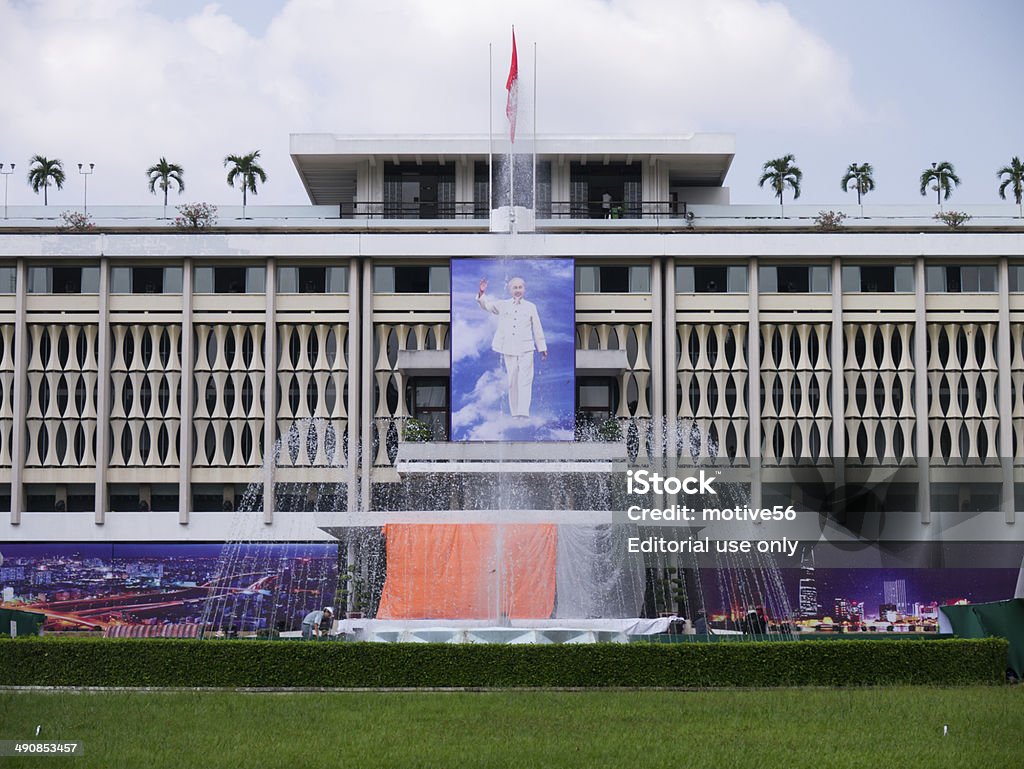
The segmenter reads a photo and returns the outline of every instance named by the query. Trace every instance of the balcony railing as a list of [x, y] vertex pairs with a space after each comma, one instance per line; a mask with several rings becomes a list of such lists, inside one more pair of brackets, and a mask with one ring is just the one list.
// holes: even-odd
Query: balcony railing
[[[623, 227], [682, 229], [692, 227], [699, 229], [818, 229], [817, 219], [825, 207], [846, 216], [841, 229], [849, 231], [897, 228], [907, 231], [946, 231], [950, 228], [935, 219], [936, 207], [928, 204], [884, 205], [822, 205], [768, 204], [690, 203], [682, 201], [547, 201], [542, 198], [535, 214], [539, 226], [571, 231], [580, 227], [617, 230]], [[378, 201], [324, 205], [249, 205], [243, 213], [241, 206], [219, 206], [216, 229], [263, 227], [350, 227], [370, 229], [380, 225], [417, 228], [417, 221], [450, 221], [454, 230], [486, 229], [490, 215], [488, 200], [476, 201], [395, 203]], [[161, 206], [114, 206], [94, 205], [88, 210], [97, 229], [157, 228], [174, 231], [174, 209], [165, 212]], [[80, 206], [9, 206], [7, 219], [0, 214], [0, 232], [14, 230], [57, 229], [62, 225], [61, 213], [81, 210]], [[958, 229], [964, 231], [992, 228], [1022, 231], [1024, 222], [1015, 203], [1003, 204], [976, 204], [960, 207], [972, 218]]]
[[[587, 201], [541, 201], [536, 211], [537, 219], [648, 219], [674, 217], [684, 220], [692, 219], [686, 203], [670, 202], [643, 202], [599, 199]], [[383, 202], [363, 201], [339, 204], [339, 219], [417, 219], [440, 220], [463, 219], [489, 219], [489, 201], [424, 202]]]
[[340, 203], [338, 209], [340, 219], [411, 219], [444, 220], [489, 219], [488, 203], [469, 201], [439, 202], [424, 201], [408, 202], [372, 202], [363, 201], [352, 203]]

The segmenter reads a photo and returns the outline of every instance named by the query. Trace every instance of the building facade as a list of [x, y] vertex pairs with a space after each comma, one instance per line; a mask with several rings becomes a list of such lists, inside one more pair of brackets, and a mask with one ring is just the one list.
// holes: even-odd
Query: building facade
[[[820, 502], [794, 477], [818, 469], [818, 480], [866, 483], [888, 469], [873, 512], [898, 514], [903, 539], [915, 541], [1016, 542], [1019, 464], [1024, 463], [1024, 228], [1012, 205], [977, 208], [973, 219], [956, 231], [935, 220], [929, 207], [852, 208], [839, 232], [816, 224], [817, 208], [729, 205], [725, 180], [734, 152], [732, 137], [719, 135], [652, 138], [538, 138], [528, 156], [495, 159], [483, 138], [353, 138], [293, 135], [292, 158], [310, 196], [311, 206], [248, 208], [245, 220], [225, 210], [213, 231], [180, 233], [153, 213], [92, 207], [96, 230], [61, 234], [42, 209], [13, 209], [0, 228], [0, 500], [3, 541], [229, 541], [241, 499], [263, 522], [254, 537], [282, 541], [302, 537], [330, 539], [314, 523], [323, 499], [340, 511], [371, 512], [385, 507], [403, 460], [449, 459], [450, 362], [449, 263], [456, 257], [572, 257], [576, 266], [576, 384], [580, 431], [616, 422], [614, 437], [631, 458], [690, 455], [759, 469], [755, 482], [766, 499], [776, 492], [812, 507]], [[531, 213], [513, 237], [493, 232], [494, 189], [510, 166], [536, 168], [511, 201]], [[409, 449], [407, 425], [415, 419], [429, 430], [429, 442]]]

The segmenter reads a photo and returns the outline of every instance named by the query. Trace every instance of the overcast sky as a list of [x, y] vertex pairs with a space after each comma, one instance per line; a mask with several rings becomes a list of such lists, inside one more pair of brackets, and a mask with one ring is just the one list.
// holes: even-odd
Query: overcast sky
[[269, 180], [252, 203], [301, 204], [308, 202], [287, 153], [289, 133], [322, 131], [340, 134], [486, 133], [488, 124], [488, 43], [493, 43], [494, 65], [490, 81], [498, 127], [510, 51], [510, 25], [515, 22], [523, 82], [532, 80], [532, 43], [538, 43], [538, 132], [586, 134], [664, 134], [706, 131], [735, 133], [737, 152], [728, 180], [734, 202], [771, 202], [771, 194], [755, 185], [764, 160], [793, 152], [804, 173], [803, 203], [853, 203], [838, 184], [849, 162], [871, 162], [876, 170], [875, 203], [920, 203], [917, 176], [933, 161], [950, 160], [963, 180], [953, 203], [997, 203], [996, 169], [1024, 151], [1024, 110], [1020, 81], [1024, 4], [1019, 0], [783, 0], [521, 0], [499, 4], [475, 0], [387, 0], [352, 2], [312, 0], [0, 0], [0, 162], [18, 164], [8, 192], [11, 205], [41, 203], [24, 181], [31, 154], [62, 158], [69, 178], [63, 191], [50, 194], [50, 203], [76, 205], [83, 195], [77, 162], [97, 164], [88, 188], [90, 204], [151, 204], [144, 169], [163, 156], [185, 167], [186, 192], [171, 202], [239, 203], [240, 193], [225, 184], [222, 157], [261, 149]]

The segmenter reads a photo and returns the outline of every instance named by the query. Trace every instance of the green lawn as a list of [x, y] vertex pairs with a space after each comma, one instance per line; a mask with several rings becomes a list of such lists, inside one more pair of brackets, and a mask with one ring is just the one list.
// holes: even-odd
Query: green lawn
[[80, 758], [0, 758], [0, 767], [28, 766], [113, 767], [359, 767], [574, 767], [758, 767], [906, 767], [991, 769], [1019, 765], [1024, 719], [1024, 686], [958, 688], [807, 689], [679, 692], [635, 691], [539, 692], [245, 693], [223, 692], [0, 692], [0, 739], [33, 738], [36, 726], [42, 724], [41, 739], [84, 741], [85, 755]]

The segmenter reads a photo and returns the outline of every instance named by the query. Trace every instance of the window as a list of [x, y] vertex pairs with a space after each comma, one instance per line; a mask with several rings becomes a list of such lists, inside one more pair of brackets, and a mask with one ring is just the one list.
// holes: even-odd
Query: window
[[406, 265], [396, 266], [375, 266], [374, 271], [374, 289], [376, 293], [450, 293], [450, 272], [448, 266]]
[[384, 168], [384, 218], [439, 219], [452, 219], [455, 214], [455, 163], [442, 164], [429, 163], [397, 165], [392, 162], [386, 162]]
[[629, 266], [625, 265], [583, 265], [576, 267], [576, 292], [581, 293], [650, 293], [650, 267], [646, 265]]
[[[139, 485], [135, 484], [111, 484], [108, 491], [109, 499], [109, 510], [116, 512], [147, 512], [153, 509]], [[175, 500], [177, 496], [175, 492]]]
[[1008, 275], [1008, 290], [1011, 292], [1024, 292], [1024, 265], [1018, 265], [1010, 264]]
[[580, 421], [599, 427], [608, 420], [614, 418], [618, 407], [618, 388], [616, 379], [612, 377], [578, 377], [576, 381], [576, 392], [577, 408]]
[[182, 267], [112, 267], [111, 272], [110, 291], [113, 294], [182, 294]]
[[431, 428], [433, 440], [444, 441], [448, 439], [449, 405], [449, 380], [445, 377], [418, 377], [410, 379], [406, 389], [406, 403], [409, 413], [415, 418], [425, 423]]
[[635, 161], [629, 164], [621, 163], [597, 163], [589, 165], [574, 160], [570, 166], [570, 211], [572, 218], [640, 218], [642, 210], [642, 164]]
[[346, 293], [348, 289], [348, 267], [337, 267], [311, 266], [307, 267], [289, 266], [278, 267], [278, 293]]
[[58, 506], [55, 484], [26, 484], [25, 488], [26, 502], [26, 512], [66, 512], [67, 508], [66, 503], [62, 498]]
[[28, 271], [28, 292], [42, 294], [99, 294], [99, 267], [63, 266], [61, 267], [30, 267]]
[[947, 265], [928, 265], [926, 269], [926, 290], [930, 293], [972, 293], [995, 292], [996, 288], [996, 265], [959, 266]]
[[12, 294], [16, 293], [16, 268], [12, 266], [0, 266], [0, 294]]
[[208, 266], [195, 268], [195, 287], [194, 292], [200, 294], [263, 293], [265, 289], [265, 267]]
[[210, 484], [194, 484], [192, 488], [193, 512], [232, 512], [238, 509], [254, 512], [262, 510], [262, 485], [251, 488], [243, 484], [228, 485]]
[[91, 512], [95, 510], [95, 501], [94, 486], [91, 484], [70, 484], [65, 487], [66, 493], [66, 510], [69, 512]]
[[826, 265], [775, 265], [759, 267], [759, 289], [761, 293], [829, 293], [831, 289], [831, 268]]
[[680, 266], [676, 268], [676, 293], [745, 293], [747, 289], [747, 267], [742, 265], [701, 265], [699, 266]]
[[912, 293], [914, 289], [914, 275], [912, 266], [872, 265], [842, 267], [842, 291], [849, 293]]
[[153, 484], [150, 488], [150, 509], [157, 512], [164, 511], [175, 511], [179, 510], [179, 488], [177, 484]]

